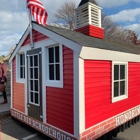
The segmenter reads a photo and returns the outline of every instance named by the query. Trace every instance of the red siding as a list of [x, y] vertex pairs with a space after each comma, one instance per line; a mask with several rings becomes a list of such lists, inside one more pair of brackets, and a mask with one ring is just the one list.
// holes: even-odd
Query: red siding
[[134, 107], [140, 104], [140, 85], [140, 63], [129, 63], [128, 66], [128, 75], [129, 79], [128, 86], [128, 99], [127, 99], [114, 103], [111, 102], [111, 95], [112, 97], [111, 88], [111, 80], [112, 74], [111, 69], [111, 62], [109, 61], [91, 61], [86, 60], [85, 63], [85, 104], [86, 128], [88, 128], [107, 119], [116, 115], [124, 111]]
[[75, 31], [80, 32], [86, 35], [94, 37], [103, 39], [104, 37], [104, 30], [105, 29], [101, 28], [91, 25], [87, 25], [87, 26], [76, 29]]
[[73, 51], [65, 47], [63, 47], [63, 71], [64, 83], [64, 87], [62, 88], [58, 88], [46, 87], [47, 104], [47, 123], [48, 123], [61, 129], [72, 134], [74, 133], [74, 126], [73, 107]]
[[[36, 42], [44, 40], [48, 38], [48, 37], [39, 32], [38, 32], [35, 30], [33, 30], [33, 42]], [[30, 36], [29, 34], [22, 45], [23, 46], [30, 44]]]
[[12, 98], [13, 108], [21, 112], [25, 113], [25, 104], [24, 97], [25, 99], [24, 94], [24, 84], [20, 84], [16, 82], [16, 59], [14, 58], [12, 62], [12, 82], [13, 86], [12, 84], [13, 97]]

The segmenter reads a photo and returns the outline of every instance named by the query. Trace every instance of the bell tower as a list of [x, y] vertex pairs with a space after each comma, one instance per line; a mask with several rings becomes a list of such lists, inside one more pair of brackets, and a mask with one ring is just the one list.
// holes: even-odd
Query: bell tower
[[75, 31], [81, 32], [82, 33], [86, 35], [98, 38], [104, 38], [104, 30], [101, 26], [101, 10], [102, 8], [98, 6], [95, 0], [81, 0], [81, 1], [78, 7], [75, 11], [76, 21], [76, 27]]

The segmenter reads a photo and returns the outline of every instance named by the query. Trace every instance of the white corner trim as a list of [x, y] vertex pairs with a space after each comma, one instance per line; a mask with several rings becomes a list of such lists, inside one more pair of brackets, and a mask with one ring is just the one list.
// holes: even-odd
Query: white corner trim
[[[112, 89], [112, 103], [123, 100], [128, 98], [128, 62], [124, 62], [120, 61], [122, 62], [116, 61], [112, 61], [112, 79], [111, 83]], [[117, 64], [122, 64], [126, 65], [125, 69], [126, 67], [125, 74], [126, 79], [125, 90], [125, 95], [120, 96], [118, 97], [114, 97], [114, 65]]]
[[80, 134], [85, 131], [85, 79], [84, 64], [84, 60], [80, 58], [79, 59], [79, 120], [80, 118], [79, 122], [80, 120], [79, 125], [79, 130], [80, 128], [79, 133]]
[[54, 39], [61, 44], [62, 44], [73, 50], [78, 53], [80, 53], [82, 46], [77, 43], [74, 42], [58, 34], [53, 32], [54, 31], [51, 31], [46, 28], [39, 25], [35, 23], [33, 23], [33, 29], [53, 39]]
[[13, 108], [13, 73], [12, 66], [13, 62], [10, 63], [11, 67], [11, 80], [10, 78], [11, 82], [11, 103], [10, 107]]
[[83, 91], [85, 91], [84, 87], [85, 89], [84, 80], [84, 60], [80, 58], [79, 57], [78, 53], [74, 52], [74, 61], [73, 59], [74, 67], [74, 136], [79, 139], [79, 134], [85, 131], [85, 92]]
[[46, 80], [46, 64], [45, 66], [46, 60], [45, 62], [46, 54], [46, 50], [45, 49], [47, 48], [43, 47], [42, 48], [42, 76], [43, 74], [42, 79], [42, 106], [43, 108], [42, 109], [43, 113], [42, 111], [43, 115], [42, 113], [43, 117], [43, 123], [46, 123], [47, 121], [46, 117], [47, 115], [46, 100], [46, 93], [47, 95], [46, 90], [46, 82], [45, 84]]
[[27, 105], [28, 101], [28, 97], [27, 84], [28, 84], [27, 79], [27, 64], [28, 66], [27, 62], [26, 51], [24, 51], [25, 57], [25, 77], [24, 90], [25, 106], [25, 114], [28, 115], [28, 109]]
[[75, 52], [74, 51], [73, 56], [74, 71], [73, 79], [74, 77], [74, 100], [73, 98], [74, 102], [74, 108], [73, 106], [74, 112], [73, 112], [74, 114], [74, 135], [78, 140], [79, 138], [79, 122], [80, 124], [79, 118], [80, 114], [79, 113], [79, 55]]
[[22, 37], [15, 49], [9, 60], [9, 63], [11, 63], [11, 62], [20, 48], [23, 43], [27, 37], [29, 33], [30, 29], [28, 28]]
[[136, 62], [140, 62], [140, 55], [127, 53], [123, 52], [114, 51], [101, 49], [88, 47], [83, 46], [80, 54], [80, 57], [84, 59], [99, 60], [103, 60], [116, 61], [129, 62], [127, 61]]

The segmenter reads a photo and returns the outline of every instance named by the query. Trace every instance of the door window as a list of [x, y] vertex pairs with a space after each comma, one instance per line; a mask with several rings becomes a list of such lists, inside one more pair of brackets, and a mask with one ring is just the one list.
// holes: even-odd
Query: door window
[[33, 55], [30, 55], [28, 61], [28, 67], [29, 73], [28, 71], [29, 76], [28, 74], [29, 80], [29, 103], [36, 105], [38, 105], [39, 107], [40, 101], [39, 103], [40, 99], [39, 100], [40, 95], [39, 97], [40, 92], [39, 89], [40, 91], [39, 82], [39, 55], [37, 54]]

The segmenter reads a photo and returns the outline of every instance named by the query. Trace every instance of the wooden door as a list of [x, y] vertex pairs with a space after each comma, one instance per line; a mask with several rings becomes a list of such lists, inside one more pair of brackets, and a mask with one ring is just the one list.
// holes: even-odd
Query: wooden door
[[27, 82], [27, 86], [28, 86], [27, 90], [28, 104], [27, 102], [28, 112], [28, 116], [29, 116], [36, 119], [40, 121], [43, 121], [42, 112], [42, 73], [41, 75], [42, 71], [42, 65], [40, 64], [42, 64], [41, 60], [42, 62], [41, 56], [42, 58], [41, 53], [41, 48], [37, 49], [35, 49], [33, 50], [27, 51], [27, 71], [28, 75]]

